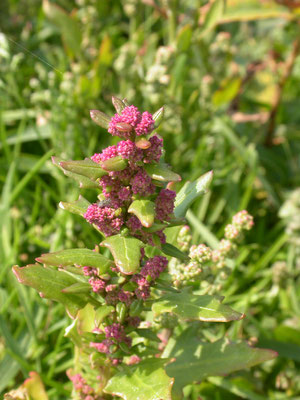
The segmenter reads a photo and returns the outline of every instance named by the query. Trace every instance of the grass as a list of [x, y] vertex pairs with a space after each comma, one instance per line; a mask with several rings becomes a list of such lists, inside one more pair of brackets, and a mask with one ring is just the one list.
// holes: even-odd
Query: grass
[[[55, 7], [49, 11], [38, 2], [5, 0], [0, 17], [0, 187], [1, 193], [0, 216], [0, 333], [0, 394], [22, 383], [32, 369], [41, 374], [52, 400], [67, 398], [68, 386], [65, 370], [70, 367], [71, 346], [62, 334], [69, 321], [60, 306], [41, 299], [34, 291], [18, 285], [11, 271], [11, 265], [31, 263], [43, 252], [85, 246], [92, 248], [97, 241], [97, 235], [77, 218], [57, 208], [58, 202], [75, 200], [79, 191], [51, 164], [50, 157], [54, 155], [67, 159], [83, 159], [115, 141], [89, 120], [89, 109], [97, 108], [112, 115], [111, 94], [123, 96], [144, 110], [154, 111], [166, 104], [166, 119], [159, 131], [164, 138], [167, 150], [166, 159], [185, 180], [192, 180], [208, 170], [215, 170], [212, 191], [192, 206], [187, 218], [194, 230], [194, 242], [202, 241], [213, 246], [222, 235], [224, 227], [236, 211], [246, 208], [255, 216], [255, 228], [246, 238], [227, 284], [225, 296], [238, 310], [247, 314], [247, 319], [224, 328], [232, 338], [251, 338], [260, 345], [275, 349], [280, 354], [277, 360], [227, 378], [212, 378], [190, 389], [187, 398], [220, 399], [297, 399], [300, 395], [297, 371], [299, 367], [300, 333], [299, 251], [297, 247], [297, 219], [300, 213], [299, 204], [291, 207], [287, 217], [279, 219], [278, 212], [290, 195], [300, 184], [299, 168], [300, 138], [299, 124], [300, 58], [296, 56], [293, 68], [282, 91], [272, 146], [264, 145], [269, 120], [262, 122], [263, 113], [270, 113], [283, 68], [299, 32], [297, 22], [280, 15], [277, 19], [257, 20], [221, 24], [223, 10], [206, 15], [206, 30], [198, 24], [199, 16], [204, 15], [204, 1], [171, 1], [169, 10], [163, 2], [156, 2], [158, 8], [135, 1], [87, 2], [55, 1], [66, 10], [62, 23], [52, 17]], [[249, 116], [257, 115], [257, 122], [249, 120]], [[244, 121], [237, 122], [238, 112]]]

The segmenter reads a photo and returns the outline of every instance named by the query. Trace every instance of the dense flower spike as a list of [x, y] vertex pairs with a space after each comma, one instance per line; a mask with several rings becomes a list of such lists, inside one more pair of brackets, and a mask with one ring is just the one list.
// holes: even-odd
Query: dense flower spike
[[124, 137], [128, 140], [131, 136], [134, 129], [137, 136], [150, 134], [154, 127], [155, 120], [154, 122], [152, 115], [146, 111], [141, 114], [136, 106], [131, 105], [126, 107], [122, 110], [121, 114], [115, 114], [111, 119], [109, 123], [108, 132], [115, 136]]
[[154, 280], [158, 278], [161, 272], [163, 272], [166, 268], [168, 264], [167, 258], [162, 256], [155, 256], [155, 257], [148, 259], [148, 260], [142, 268], [141, 271], [141, 275], [145, 277], [150, 276], [152, 280]]
[[131, 184], [132, 190], [134, 194], [138, 194], [142, 196], [147, 196], [153, 194], [155, 190], [155, 186], [152, 182], [151, 178], [146, 172], [146, 171], [141, 168], [140, 168], [137, 173], [131, 180]]
[[142, 150], [137, 148], [135, 144], [135, 143], [130, 140], [125, 140], [127, 141], [120, 141], [117, 146], [117, 154], [119, 155], [123, 158], [134, 162], [141, 161], [143, 156], [143, 152]]
[[[152, 134], [155, 124], [159, 124], [161, 109], [155, 114], [155, 121], [148, 111], [142, 113], [133, 105], [128, 106], [126, 101], [114, 98], [113, 103], [118, 112], [111, 119], [99, 111], [92, 112], [92, 119], [107, 128], [112, 135], [122, 138], [119, 142], [92, 156], [90, 160], [61, 163], [85, 179], [86, 187], [96, 187], [98, 200], [91, 204], [84, 197], [72, 205], [84, 218], [106, 237], [93, 251], [85, 249], [72, 249], [70, 259], [62, 258], [66, 264], [54, 261], [53, 265], [60, 268], [50, 269], [55, 278], [57, 271], [66, 283], [66, 288], [62, 279], [62, 294], [71, 303], [67, 310], [75, 320], [67, 332], [78, 348], [75, 372], [80, 372], [69, 376], [74, 388], [73, 392], [78, 400], [102, 400], [110, 397], [105, 388], [111, 377], [120, 369], [118, 365], [123, 362], [128, 365], [137, 365], [145, 354], [146, 362], [149, 357], [160, 356], [162, 348], [155, 335], [148, 331], [151, 326], [155, 327], [158, 338], [166, 345], [171, 333], [178, 323], [177, 318], [186, 312], [174, 309], [180, 304], [180, 295], [189, 296], [189, 290], [178, 291], [171, 287], [169, 278], [164, 280], [169, 263], [169, 274], [175, 287], [190, 285], [205, 294], [215, 294], [228, 275], [227, 260], [236, 248], [236, 242], [241, 236], [243, 230], [249, 230], [253, 224], [253, 218], [244, 210], [233, 217], [232, 223], [225, 228], [225, 238], [220, 241], [218, 248], [213, 250], [204, 244], [190, 246], [192, 237], [188, 226], [181, 227], [178, 237], [179, 250], [166, 241], [165, 227], [178, 225], [183, 219], [177, 208], [174, 216], [175, 191], [170, 190], [178, 179], [178, 175], [169, 170], [164, 163], [158, 165], [163, 153], [163, 140], [156, 134]], [[159, 316], [153, 307], [160, 294], [168, 296], [170, 291], [172, 297], [178, 294], [179, 300], [171, 309]], [[190, 309], [198, 308], [192, 297]], [[99, 254], [102, 245], [109, 254]], [[173, 255], [179, 258], [168, 258], [159, 254]], [[56, 260], [57, 252], [49, 258]], [[161, 339], [161, 332], [168, 338]], [[185, 200], [190, 197], [188, 191]], [[139, 366], [131, 368], [133, 372]], [[165, 399], [165, 395], [156, 395]]]
[[136, 134], [139, 136], [148, 134], [153, 130], [155, 121], [153, 119], [152, 115], [148, 112], [147, 111], [142, 114], [142, 117], [140, 122], [139, 122], [135, 128]]
[[143, 159], [144, 163], [159, 162], [162, 152], [163, 140], [156, 135], [153, 135], [149, 140], [150, 144], [152, 145], [148, 148], [144, 150], [144, 157]]
[[123, 223], [123, 219], [122, 215], [119, 215], [116, 209], [104, 206], [103, 208], [96, 203], [89, 205], [84, 217], [89, 223], [94, 224], [103, 232], [105, 236], [109, 236], [115, 234], [119, 232]]
[[110, 146], [108, 147], [101, 152], [103, 153], [98, 153], [94, 154], [91, 158], [94, 162], [99, 163], [102, 161], [102, 162], [117, 156], [118, 155], [117, 146]]
[[168, 189], [162, 189], [156, 199], [156, 218], [162, 221], [166, 221], [170, 220], [172, 214], [174, 209], [174, 203], [176, 195], [176, 192], [173, 191]]

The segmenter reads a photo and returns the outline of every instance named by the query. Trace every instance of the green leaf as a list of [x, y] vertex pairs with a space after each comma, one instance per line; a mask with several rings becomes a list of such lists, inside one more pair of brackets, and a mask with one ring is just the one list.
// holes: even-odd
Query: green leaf
[[184, 52], [188, 50], [190, 46], [193, 32], [190, 24], [187, 24], [180, 29], [177, 36], [177, 48], [179, 52]]
[[281, 18], [292, 19], [297, 16], [295, 16], [289, 11], [287, 7], [282, 6], [278, 4], [274, 1], [263, 2], [260, 0], [243, 0], [243, 2], [239, 2], [235, 0], [227, 0], [226, 10], [220, 21], [222, 23], [229, 23], [235, 21], [246, 21], [266, 19], [275, 18]]
[[176, 247], [173, 245], [169, 243], [166, 243], [161, 245], [161, 249], [166, 255], [177, 258], [178, 259], [184, 261], [189, 261], [190, 259], [188, 256]]
[[215, 0], [211, 5], [211, 6], [205, 17], [204, 23], [202, 28], [202, 32], [206, 32], [212, 29], [216, 26], [222, 15], [224, 11], [225, 5], [224, 0]]
[[79, 214], [77, 215], [83, 216], [86, 212], [86, 211], [90, 204], [90, 202], [80, 195], [78, 199], [79, 200], [77, 200], [73, 202], [61, 202], [59, 203], [59, 207], [70, 212], [74, 214]]
[[163, 121], [164, 115], [164, 107], [161, 107], [160, 109], [156, 111], [153, 115], [153, 119], [155, 122], [155, 128], [159, 128], [158, 127], [161, 123]]
[[153, 225], [155, 217], [155, 205], [152, 201], [148, 200], [136, 200], [131, 203], [131, 204], [128, 210], [128, 212], [134, 214], [140, 221], [143, 226], [147, 228], [151, 227]]
[[128, 164], [127, 160], [123, 159], [121, 156], [117, 156], [112, 158], [111, 158], [102, 162], [101, 163], [102, 168], [106, 170], [107, 171], [120, 171], [126, 168]]
[[73, 172], [67, 170], [61, 167], [60, 163], [64, 161], [57, 157], [52, 157], [52, 161], [54, 165], [58, 166], [64, 173], [67, 176], [73, 179], [78, 183], [79, 183], [80, 188], [99, 188], [99, 184], [98, 183], [93, 181], [87, 177]]
[[165, 223], [153, 223], [153, 225], [149, 228], [144, 228], [143, 230], [150, 233], [156, 232], [165, 228], [169, 225]]
[[36, 372], [32, 371], [28, 373], [30, 377], [26, 379], [22, 385], [16, 390], [13, 390], [8, 393], [4, 394], [4, 400], [49, 400], [42, 381], [39, 375]]
[[126, 107], [123, 101], [120, 99], [114, 96], [112, 96], [112, 102], [118, 114], [121, 114], [122, 110]]
[[94, 306], [89, 303], [86, 306], [78, 311], [76, 319], [77, 323], [76, 325], [77, 327], [78, 333], [81, 334], [85, 332], [91, 332], [94, 330], [95, 326], [95, 311]]
[[98, 125], [106, 129], [109, 127], [110, 117], [98, 110], [90, 110], [90, 116], [93, 121]]
[[272, 359], [276, 357], [276, 353], [270, 350], [255, 348], [251, 348], [246, 342], [238, 343], [230, 343], [228, 339], [224, 338], [213, 343], [203, 343], [197, 337], [198, 327], [190, 327], [185, 330], [176, 341], [171, 342], [171, 347], [168, 345], [163, 355], [165, 357], [176, 358], [174, 362], [167, 365], [166, 371], [169, 376], [175, 378], [175, 383], [174, 388], [177, 393], [185, 386], [194, 382], [200, 382], [208, 376], [224, 375], [242, 369], [248, 368], [265, 361]]
[[106, 305], [104, 305], [96, 309], [94, 319], [94, 323], [96, 327], [100, 327], [99, 326], [106, 317], [115, 311], [115, 308], [112, 306]]
[[200, 296], [191, 294], [185, 291], [172, 294], [167, 294], [156, 300], [152, 306], [152, 310], [156, 317], [157, 316], [166, 312], [174, 313], [180, 318], [184, 320], [195, 320], [209, 322], [227, 322], [235, 320], [239, 320], [245, 317], [245, 315], [231, 309], [229, 306], [223, 305], [219, 299], [213, 296], [205, 295]]
[[91, 290], [91, 285], [88, 283], [81, 282], [77, 282], [68, 287], [64, 288], [62, 291], [64, 293], [89, 293]]
[[90, 159], [86, 158], [88, 159], [83, 160], [73, 161], [61, 161], [59, 164], [63, 169], [77, 174], [85, 176], [93, 180], [95, 180], [107, 174], [107, 172], [102, 169], [101, 166]]
[[240, 77], [234, 77], [233, 78], [229, 78], [224, 80], [221, 84], [221, 87], [213, 94], [212, 101], [215, 106], [221, 106], [221, 105], [229, 103], [238, 93], [242, 82]]
[[57, 301], [63, 304], [66, 307], [70, 317], [74, 319], [79, 309], [83, 308], [87, 304], [88, 299], [85, 295], [81, 294], [80, 295], [76, 294], [63, 293], [62, 290], [78, 282], [75, 278], [64, 272], [44, 267], [36, 264], [37, 265], [30, 265], [21, 268], [17, 266], [13, 266], [13, 270], [19, 282], [28, 286], [32, 287], [38, 291], [42, 297]]
[[72, 16], [67, 14], [66, 11], [57, 5], [47, 0], [43, 0], [43, 10], [47, 18], [54, 24], [58, 27], [62, 36], [65, 45], [69, 51], [73, 54], [80, 54], [81, 48], [82, 36], [81, 32], [81, 28], [78, 22], [72, 14]]
[[175, 217], [180, 218], [184, 217], [188, 209], [197, 197], [206, 193], [211, 183], [213, 176], [213, 171], [210, 171], [200, 177], [194, 182], [187, 182], [177, 194], [175, 201], [175, 206], [174, 213]]
[[101, 246], [108, 247], [111, 252], [114, 258], [115, 263], [122, 273], [127, 274], [134, 274], [138, 269], [140, 265], [141, 252], [141, 248], [145, 246], [143, 242], [135, 238], [128, 237], [124, 237], [120, 235], [116, 235], [106, 238], [101, 244]]
[[144, 167], [149, 176], [153, 179], [158, 181], [167, 182], [172, 181], [177, 182], [181, 181], [181, 177], [180, 176], [169, 169], [166, 164], [153, 164], [149, 165], [145, 165]]
[[23, 385], [26, 389], [30, 397], [30, 399], [35, 400], [48, 400], [48, 397], [41, 379], [37, 372], [31, 371], [30, 373], [29, 371], [30, 378], [26, 379]]
[[113, 265], [113, 261], [96, 252], [92, 250], [78, 248], [80, 249], [69, 249], [51, 253], [47, 253], [42, 255], [35, 260], [39, 262], [45, 264], [62, 267], [70, 265], [90, 266], [98, 269], [99, 274], [105, 273], [109, 267]]
[[152, 359], [143, 361], [136, 365], [130, 366], [125, 366], [121, 372], [119, 372], [110, 379], [104, 389], [105, 393], [120, 397], [125, 400], [171, 400], [171, 391], [173, 380], [166, 375], [163, 365], [166, 361], [166, 360]]

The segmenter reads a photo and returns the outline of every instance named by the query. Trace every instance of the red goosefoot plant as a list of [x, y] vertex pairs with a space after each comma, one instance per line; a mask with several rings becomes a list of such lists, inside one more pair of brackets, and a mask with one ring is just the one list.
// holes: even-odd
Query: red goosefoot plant
[[[120, 141], [87, 159], [79, 161], [64, 161], [54, 157], [53, 162], [68, 176], [76, 180], [81, 187], [95, 190], [95, 201], [91, 204], [81, 196], [73, 203], [59, 203], [63, 209], [80, 215], [105, 238], [92, 249], [78, 248], [44, 254], [36, 260], [39, 264], [12, 268], [20, 283], [33, 287], [45, 298], [63, 303], [72, 322], [64, 334], [75, 344], [74, 368], [66, 372], [73, 385], [72, 399], [81, 400], [123, 399], [138, 400], [182, 399], [184, 386], [199, 382], [211, 375], [223, 375], [274, 358], [274, 351], [250, 347], [246, 342], [231, 342], [226, 338], [210, 342], [203, 334], [203, 322], [213, 323], [210, 328], [215, 331], [217, 323], [241, 320], [245, 316], [223, 304], [219, 293], [230, 272], [227, 261], [235, 252], [244, 230], [249, 230], [253, 224], [252, 217], [245, 211], [239, 211], [225, 230], [225, 235], [217, 249], [212, 249], [203, 244], [191, 246], [191, 235], [184, 218], [187, 210], [195, 199], [206, 192], [212, 179], [212, 170], [193, 182], [187, 182], [177, 194], [172, 189], [181, 178], [163, 162], [163, 139], [154, 132], [163, 118], [163, 107], [152, 115], [146, 111], [142, 113], [133, 105], [114, 97], [112, 102], [118, 112], [111, 118], [97, 110], [90, 111], [93, 121], [108, 130], [111, 135], [120, 137]], [[34, 400], [44, 400], [48, 397], [34, 372], [27, 382], [35, 381], [35, 387], [39, 387], [39, 395], [30, 392], [32, 385], [24, 383], [20, 390]], [[15, 391], [6, 395], [6, 399], [20, 399]]]

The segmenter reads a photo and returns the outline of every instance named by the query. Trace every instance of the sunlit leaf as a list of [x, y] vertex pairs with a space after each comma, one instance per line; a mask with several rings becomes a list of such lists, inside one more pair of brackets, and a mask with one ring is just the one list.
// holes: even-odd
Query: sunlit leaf
[[91, 203], [82, 196], [79, 196], [79, 199], [73, 202], [60, 202], [59, 204], [60, 208], [61, 208], [70, 212], [74, 214], [77, 214], [83, 216], [86, 212], [86, 211], [90, 204]]
[[155, 180], [166, 182], [168, 182], [172, 181], [177, 182], [181, 180], [181, 177], [177, 174], [170, 170], [166, 164], [153, 164], [149, 165], [145, 165], [145, 169], [150, 177]]
[[81, 175], [85, 176], [93, 180], [95, 180], [107, 174], [107, 172], [101, 168], [101, 166], [90, 159], [84, 159], [86, 160], [70, 161], [61, 161], [59, 164], [63, 169]]
[[201, 195], [206, 193], [211, 183], [213, 176], [213, 172], [209, 171], [193, 182], [187, 182], [177, 194], [175, 201], [175, 206], [174, 213], [175, 217], [180, 218], [184, 217], [188, 209], [193, 202]]
[[88, 266], [92, 267], [97, 268], [100, 274], [106, 272], [109, 267], [113, 265], [113, 261], [98, 253], [92, 250], [78, 248], [80, 249], [69, 249], [51, 253], [47, 253], [42, 255], [36, 259], [39, 262], [45, 264], [62, 267], [70, 265]]
[[140, 221], [143, 226], [147, 228], [151, 227], [153, 225], [155, 216], [155, 205], [152, 201], [148, 200], [136, 200], [131, 203], [131, 204], [128, 210], [128, 212], [134, 214]]
[[116, 235], [106, 238], [100, 245], [107, 247], [111, 252], [114, 258], [116, 264], [122, 273], [127, 274], [134, 274], [138, 269], [140, 265], [141, 252], [141, 248], [145, 246], [143, 242], [135, 238], [129, 237], [124, 237], [120, 235]]
[[205, 343], [200, 341], [197, 337], [197, 333], [198, 327], [188, 327], [180, 336], [176, 341], [170, 342], [164, 352], [163, 356], [173, 358], [175, 358], [175, 361], [166, 366], [166, 371], [169, 376], [175, 378], [174, 388], [177, 393], [181, 391], [184, 386], [196, 382], [200, 382], [208, 376], [224, 375], [242, 369], [248, 368], [260, 363], [274, 358], [277, 354], [270, 350], [255, 348], [250, 347], [247, 343], [243, 342], [239, 343], [231, 343], [228, 339], [224, 338], [213, 343]]
[[228, 306], [222, 304], [218, 298], [208, 295], [195, 295], [184, 291], [176, 293], [167, 294], [156, 300], [152, 307], [152, 309], [155, 315], [159, 315], [166, 312], [173, 313], [183, 320], [196, 320], [210, 322], [227, 322], [235, 320], [239, 320], [245, 317], [245, 315], [235, 311]]
[[76, 316], [78, 310], [84, 307], [88, 300], [88, 298], [83, 294], [75, 294], [63, 293], [62, 290], [78, 282], [75, 278], [64, 272], [45, 267], [38, 265], [30, 265], [21, 268], [17, 266], [13, 266], [13, 270], [19, 282], [23, 284], [34, 288], [40, 293], [42, 297], [57, 301], [63, 304], [72, 318]]
[[136, 365], [123, 367], [122, 370], [112, 377], [108, 382], [104, 390], [107, 393], [116, 396], [118, 396], [125, 400], [171, 400], [171, 391], [173, 380], [167, 376], [163, 367], [165, 360], [153, 359], [148, 359]]

